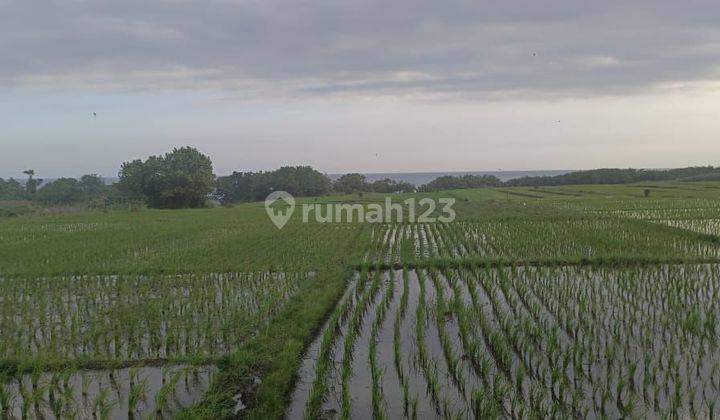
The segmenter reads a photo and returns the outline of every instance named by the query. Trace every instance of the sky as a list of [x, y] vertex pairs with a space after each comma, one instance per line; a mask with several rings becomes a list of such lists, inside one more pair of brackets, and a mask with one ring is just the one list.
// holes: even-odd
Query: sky
[[570, 169], [609, 167], [665, 168], [698, 165], [720, 165], [720, 4], [715, 0], [549, 1], [419, 0], [0, 0], [0, 176], [22, 177], [22, 171], [31, 167], [42, 177], [77, 176], [90, 172], [115, 177], [122, 162], [164, 153], [175, 147], [192, 146], [211, 156], [216, 174], [271, 169], [286, 165], [311, 165], [324, 172], [420, 172]]

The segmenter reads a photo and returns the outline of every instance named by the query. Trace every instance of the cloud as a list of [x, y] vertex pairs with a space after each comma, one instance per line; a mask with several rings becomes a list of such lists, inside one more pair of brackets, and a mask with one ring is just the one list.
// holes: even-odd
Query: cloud
[[161, 1], [138, 0], [74, 1], [46, 0], [0, 0], [0, 58], [0, 86], [39, 89], [78, 89], [101, 91], [210, 89], [241, 97], [358, 95], [404, 95], [463, 98], [535, 95], [543, 97], [586, 96], [643, 92], [669, 84], [720, 80], [720, 9], [714, 1], [679, 2], [668, 0], [581, 2], [571, 0], [539, 1], [404, 0], [386, 1], [323, 0]]

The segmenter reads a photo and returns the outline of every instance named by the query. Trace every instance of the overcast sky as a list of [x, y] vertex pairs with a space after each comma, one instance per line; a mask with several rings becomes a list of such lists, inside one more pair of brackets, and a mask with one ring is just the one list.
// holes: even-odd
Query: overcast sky
[[720, 4], [716, 0], [570, 1], [336, 0], [0, 0], [0, 176], [19, 176], [23, 169], [33, 168], [43, 177], [93, 173], [114, 176], [122, 161], [162, 153], [174, 147], [192, 145], [211, 156], [218, 175], [237, 170], [273, 169], [282, 165], [309, 164], [325, 172], [366, 172], [567, 169], [606, 167], [675, 167], [693, 165], [720, 165]]

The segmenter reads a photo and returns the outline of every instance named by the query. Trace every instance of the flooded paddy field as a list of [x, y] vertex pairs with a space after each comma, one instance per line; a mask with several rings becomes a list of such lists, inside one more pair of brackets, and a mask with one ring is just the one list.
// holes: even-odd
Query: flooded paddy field
[[577, 418], [626, 417], [707, 417], [720, 415], [720, 353], [717, 321], [720, 314], [720, 266], [688, 264], [628, 267], [526, 267], [376, 271], [359, 272], [303, 360], [298, 382], [286, 414], [287, 418], [412, 418], [573, 417]]
[[697, 233], [718, 234], [717, 220], [671, 220], [657, 223], [641, 220], [612, 217], [591, 217], [573, 220], [562, 220], [462, 221], [450, 224], [434, 223], [405, 224], [401, 223], [374, 226], [370, 238], [370, 245], [364, 259], [367, 264], [378, 263], [399, 265], [410, 262], [423, 262], [441, 259], [452, 260], [474, 259], [527, 261], [532, 260], [564, 260], [609, 257], [666, 259], [673, 258], [715, 259], [720, 257], [720, 247], [717, 242], [698, 237]]
[[0, 382], [0, 411], [5, 419], [120, 419], [173, 418], [179, 411], [197, 401], [208, 390], [215, 367], [209, 366], [188, 366], [179, 365], [163, 367], [138, 367], [115, 370], [66, 370], [59, 372], [32, 373]]
[[25, 279], [0, 279], [0, 358], [26, 360], [33, 358], [52, 359], [91, 359], [133, 361], [206, 357], [223, 354], [237, 347], [275, 314], [303, 283], [312, 281], [312, 275], [277, 273], [221, 273], [154, 276], [142, 275], [98, 276], [75, 276]]
[[[719, 414], [720, 373], [718, 347], [720, 255], [720, 183], [690, 201], [687, 185], [653, 191], [650, 197], [643, 196], [643, 187], [590, 186], [492, 191], [485, 189], [441, 192], [432, 196], [457, 198], [458, 219], [451, 223], [303, 223], [294, 218], [281, 231], [269, 222], [262, 203], [193, 211], [113, 212], [2, 220], [0, 231], [0, 418], [346, 418], [708, 418]], [[311, 202], [382, 202], [386, 196], [370, 195], [317, 198]]]
[[183, 409], [199, 401], [210, 387], [216, 360], [238, 348], [267, 324], [302, 287], [309, 287], [314, 281], [315, 273], [260, 272], [256, 273], [214, 273], [171, 275], [62, 276], [38, 278], [0, 278], [0, 418], [21, 419], [79, 419], [174, 418]]

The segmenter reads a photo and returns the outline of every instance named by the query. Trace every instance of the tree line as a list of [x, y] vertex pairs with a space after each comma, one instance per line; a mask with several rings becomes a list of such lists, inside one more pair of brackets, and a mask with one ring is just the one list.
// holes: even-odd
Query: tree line
[[720, 180], [720, 167], [706, 166], [692, 167], [661, 170], [653, 169], [624, 169], [608, 168], [571, 172], [563, 175], [549, 176], [523, 177], [505, 181], [504, 186], [547, 186], [593, 184], [624, 184], [653, 181], [687, 181]]
[[43, 180], [35, 177], [35, 170], [23, 171], [27, 178], [24, 183], [12, 178], [5, 180], [0, 177], [0, 200], [30, 200], [49, 205], [71, 205], [83, 202], [95, 207], [122, 206], [135, 203], [157, 208], [189, 208], [205, 206], [209, 198], [224, 204], [243, 202], [260, 201], [273, 191], [282, 190], [296, 196], [319, 196], [335, 193], [343, 194], [384, 193], [407, 193], [417, 191], [429, 192], [442, 190], [521, 186], [548, 186], [582, 184], [616, 184], [655, 181], [682, 180], [687, 181], [720, 180], [720, 168], [710, 166], [660, 170], [626, 169], [600, 169], [574, 172], [553, 176], [521, 177], [504, 182], [492, 175], [441, 176], [418, 188], [409, 183], [385, 178], [370, 183], [364, 175], [357, 173], [346, 174], [333, 181], [326, 175], [309, 166], [284, 167], [271, 171], [249, 172], [235, 172], [227, 176], [215, 177], [211, 159], [193, 147], [175, 148], [163, 156], [151, 156], [144, 160], [138, 159], [123, 163], [118, 175], [119, 182], [107, 186], [99, 175], [89, 174], [78, 178], [61, 178], [43, 185]]
[[12, 178], [5, 180], [0, 177], [0, 200], [29, 200], [48, 205], [70, 205], [82, 202], [90, 202], [95, 203], [99, 200], [105, 203], [113, 193], [113, 188], [105, 184], [103, 179], [99, 175], [93, 174], [84, 175], [80, 179], [70, 178], [60, 178], [39, 187], [44, 180], [33, 177], [35, 171], [29, 170], [24, 173], [32, 172], [24, 183]]
[[93, 174], [76, 178], [62, 178], [43, 184], [43, 180], [34, 177], [36, 171], [30, 170], [24, 172], [29, 178], [23, 183], [12, 178], [6, 181], [0, 178], [0, 200], [30, 200], [46, 205], [72, 205], [80, 203], [87, 203], [94, 207], [125, 206], [129, 204], [143, 204], [155, 208], [192, 208], [205, 206], [208, 200], [216, 200], [222, 204], [263, 200], [270, 193], [277, 190], [286, 191], [296, 196], [320, 196], [333, 193], [360, 194], [367, 192], [390, 193], [411, 192], [416, 190], [412, 184], [386, 179], [370, 182], [361, 173], [346, 174], [333, 182], [328, 176], [308, 166], [284, 167], [271, 171], [249, 172], [233, 172], [230, 176], [215, 177], [211, 159], [193, 147], [175, 148], [163, 156], [151, 156], [144, 160], [138, 159], [123, 163], [120, 169], [117, 184], [106, 185], [101, 177]]

